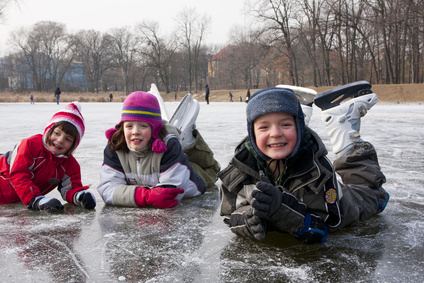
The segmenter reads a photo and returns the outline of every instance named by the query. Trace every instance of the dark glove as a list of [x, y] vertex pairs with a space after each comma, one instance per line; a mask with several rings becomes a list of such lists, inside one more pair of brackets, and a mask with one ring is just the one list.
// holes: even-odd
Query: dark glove
[[175, 199], [178, 194], [184, 193], [184, 189], [176, 188], [154, 187], [150, 189], [143, 187], [137, 187], [135, 193], [135, 201], [137, 205], [142, 207], [147, 206], [152, 206], [160, 208], [170, 208], [176, 206], [179, 200]]
[[55, 198], [50, 197], [38, 196], [39, 197], [34, 197], [30, 202], [28, 206], [29, 209], [34, 210], [42, 210], [50, 212], [55, 212], [63, 209], [64, 207], [61, 203], [60, 201]]
[[[284, 232], [290, 233], [301, 240], [306, 243], [324, 242], [328, 235], [328, 227], [319, 217], [307, 213], [307, 208], [305, 204], [301, 202], [293, 195], [285, 191], [281, 192], [281, 202], [275, 211], [271, 208], [271, 215], [265, 218], [276, 228]], [[260, 198], [256, 195], [260, 192], [255, 190], [251, 195], [255, 198]], [[254, 210], [254, 214], [258, 215], [261, 211]], [[257, 206], [254, 199], [252, 202], [252, 206]], [[269, 187], [273, 187], [271, 184], [265, 183]], [[258, 182], [257, 186], [262, 186]], [[258, 199], [255, 201], [259, 203]]]
[[260, 181], [255, 184], [258, 189], [252, 192], [253, 201], [252, 199], [253, 214], [261, 218], [266, 218], [271, 216], [281, 207], [282, 199], [282, 193], [280, 189], [271, 184], [267, 182]]
[[86, 209], [91, 209], [95, 208], [96, 204], [96, 200], [95, 197], [92, 192], [84, 190], [85, 191], [80, 191], [75, 194], [75, 204], [82, 207]]
[[263, 240], [265, 238], [266, 232], [266, 223], [265, 219], [262, 219], [253, 214], [253, 209], [250, 209], [245, 212], [245, 222], [248, 229], [255, 239], [259, 240]]
[[303, 227], [293, 234], [296, 237], [306, 244], [321, 243], [326, 242], [329, 232], [327, 224], [324, 222], [317, 216], [308, 213], [305, 215], [305, 219]]
[[265, 238], [266, 230], [266, 221], [254, 215], [253, 214], [253, 210], [251, 208], [241, 213], [234, 213], [230, 215], [230, 218], [225, 218], [224, 221], [230, 228], [231, 231], [237, 235], [250, 238], [254, 238], [258, 240], [262, 240]]

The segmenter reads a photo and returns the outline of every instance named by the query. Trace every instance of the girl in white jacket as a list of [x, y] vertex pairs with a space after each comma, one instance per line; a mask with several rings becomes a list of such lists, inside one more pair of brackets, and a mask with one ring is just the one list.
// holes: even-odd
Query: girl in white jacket
[[131, 94], [124, 101], [120, 122], [113, 128], [105, 132], [109, 142], [104, 151], [104, 161], [101, 169], [98, 190], [105, 203], [112, 205], [139, 207], [152, 206], [160, 208], [167, 208], [174, 207], [183, 197], [193, 197], [203, 194], [207, 188], [205, 183], [193, 169], [187, 157], [182, 150], [178, 137], [178, 132], [176, 128], [162, 120], [159, 104], [155, 96], [149, 93], [139, 91]]

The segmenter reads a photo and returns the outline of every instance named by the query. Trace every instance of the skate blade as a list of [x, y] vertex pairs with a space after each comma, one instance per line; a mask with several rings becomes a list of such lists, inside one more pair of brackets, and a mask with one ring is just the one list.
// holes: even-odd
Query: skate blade
[[192, 95], [189, 93], [187, 93], [182, 100], [175, 111], [171, 118], [169, 122], [183, 133], [189, 126], [193, 128], [198, 115], [200, 109], [200, 105], [198, 101], [192, 98]]
[[166, 108], [164, 102], [163, 98], [161, 96], [157, 86], [153, 83], [152, 82], [150, 90], [147, 92], [153, 94], [158, 100], [160, 107], [162, 119], [165, 120], [169, 121], [169, 116]]
[[364, 80], [344, 85], [331, 90], [326, 91], [319, 94], [314, 98], [314, 103], [323, 110], [326, 110], [338, 106], [343, 101], [349, 98], [353, 98], [361, 96], [372, 93], [371, 88], [371, 84]]
[[295, 93], [299, 100], [301, 104], [305, 105], [312, 106], [312, 105], [317, 94], [315, 90], [303, 87], [294, 86], [290, 85], [278, 85], [275, 87], [291, 89]]

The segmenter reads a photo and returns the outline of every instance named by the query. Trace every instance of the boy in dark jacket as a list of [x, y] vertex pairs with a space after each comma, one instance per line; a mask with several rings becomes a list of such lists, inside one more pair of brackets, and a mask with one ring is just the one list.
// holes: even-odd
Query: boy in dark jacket
[[[221, 191], [221, 215], [225, 217], [224, 221], [235, 234], [262, 240], [268, 231], [277, 231], [290, 233], [305, 243], [325, 242], [329, 233], [368, 218], [383, 211], [390, 196], [381, 186], [385, 181], [385, 177], [380, 168], [375, 150], [371, 144], [360, 139], [359, 130], [360, 118], [378, 101], [376, 95], [370, 91], [339, 105], [335, 103], [322, 111], [322, 117], [332, 142], [337, 158], [333, 166], [326, 156], [327, 151], [323, 143], [316, 133], [305, 125], [304, 116], [301, 106], [294, 92], [290, 89], [274, 87], [255, 92], [249, 100], [246, 111], [248, 135], [236, 148], [235, 155], [226, 169], [220, 172], [219, 176], [222, 180]], [[337, 181], [336, 172], [341, 176], [343, 183]]]

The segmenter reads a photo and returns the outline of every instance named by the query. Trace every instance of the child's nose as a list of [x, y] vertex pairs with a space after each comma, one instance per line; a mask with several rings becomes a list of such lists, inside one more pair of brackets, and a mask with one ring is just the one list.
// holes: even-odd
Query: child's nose
[[280, 127], [276, 126], [273, 126], [271, 129], [271, 136], [280, 136], [282, 135], [282, 131]]
[[140, 133], [140, 127], [138, 126], [134, 126], [133, 128], [133, 132], [131, 132], [135, 135]]

